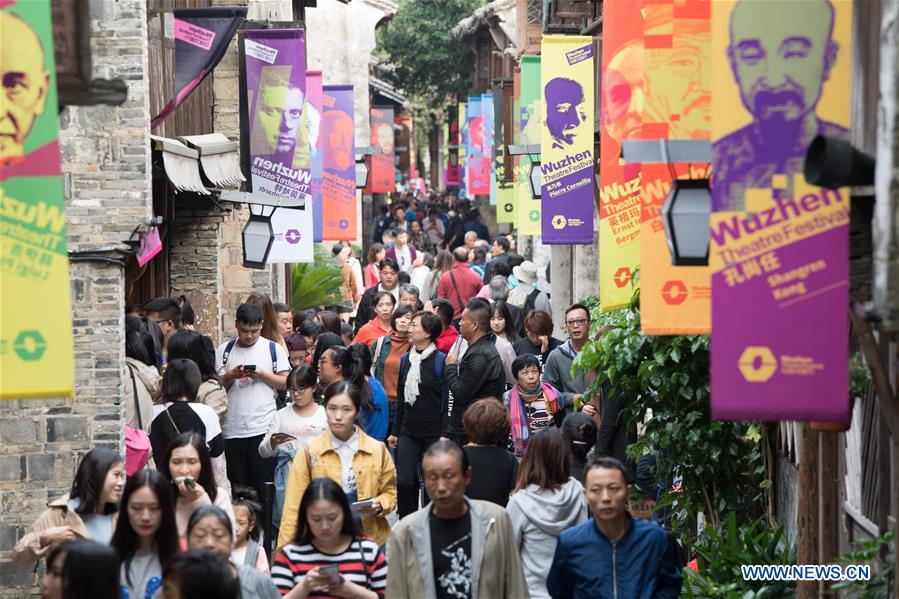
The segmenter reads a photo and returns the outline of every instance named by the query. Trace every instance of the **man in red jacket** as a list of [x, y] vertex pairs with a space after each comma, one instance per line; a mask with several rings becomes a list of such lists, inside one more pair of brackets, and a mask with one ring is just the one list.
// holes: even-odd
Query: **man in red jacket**
[[437, 297], [449, 300], [454, 309], [453, 319], [455, 324], [461, 317], [462, 312], [470, 299], [476, 296], [483, 284], [481, 277], [471, 269], [468, 263], [468, 248], [458, 248], [453, 251], [454, 261], [452, 269], [441, 276], [438, 283]]

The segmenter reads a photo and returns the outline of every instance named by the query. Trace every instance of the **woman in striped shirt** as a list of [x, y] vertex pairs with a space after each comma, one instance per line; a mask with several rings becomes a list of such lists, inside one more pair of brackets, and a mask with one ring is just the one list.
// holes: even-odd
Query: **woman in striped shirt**
[[304, 494], [300, 504], [296, 538], [279, 552], [271, 569], [271, 575], [282, 596], [292, 599], [343, 597], [356, 597], [362, 599], [383, 599], [386, 585], [387, 563], [384, 553], [374, 541], [361, 535], [353, 519], [347, 497], [339, 484], [329, 478], [317, 478], [312, 481]]

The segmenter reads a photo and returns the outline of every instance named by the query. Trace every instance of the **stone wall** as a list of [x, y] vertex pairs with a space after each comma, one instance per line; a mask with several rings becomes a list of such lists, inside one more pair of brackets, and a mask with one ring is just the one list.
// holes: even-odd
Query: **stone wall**
[[72, 300], [76, 385], [74, 398], [46, 398], [0, 402], [0, 598], [19, 598], [37, 593], [33, 585], [43, 571], [11, 564], [8, 552], [50, 501], [67, 492], [80, 458], [91, 448], [102, 444], [123, 450], [123, 408], [120, 402], [123, 388], [124, 336], [124, 268], [108, 261], [85, 260], [84, 252], [119, 245], [150, 215], [151, 202], [147, 132], [149, 113], [147, 90], [146, 5], [142, 0], [99, 0], [84, 4], [91, 12], [91, 43], [94, 77], [126, 80], [129, 98], [120, 106], [67, 107], [60, 114], [60, 142], [65, 186], [70, 250], [83, 253], [71, 262]]

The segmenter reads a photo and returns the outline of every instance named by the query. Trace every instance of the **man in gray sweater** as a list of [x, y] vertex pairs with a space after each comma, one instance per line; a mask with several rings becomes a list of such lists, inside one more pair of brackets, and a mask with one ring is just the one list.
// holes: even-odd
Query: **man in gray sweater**
[[570, 339], [550, 353], [545, 364], [543, 378], [557, 389], [567, 405], [575, 406], [589, 386], [584, 372], [580, 369], [573, 378], [570, 370], [574, 359], [588, 340], [591, 323], [589, 311], [584, 305], [576, 303], [567, 308], [565, 312], [565, 323]]

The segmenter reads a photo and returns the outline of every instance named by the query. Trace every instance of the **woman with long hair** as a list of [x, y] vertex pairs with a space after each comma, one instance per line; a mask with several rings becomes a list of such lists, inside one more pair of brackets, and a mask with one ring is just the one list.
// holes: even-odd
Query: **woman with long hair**
[[249, 295], [245, 303], [254, 304], [258, 306], [262, 310], [263, 318], [263, 325], [261, 335], [264, 338], [282, 345], [287, 352], [286, 346], [282, 335], [279, 330], [277, 315], [271, 300], [267, 295], [253, 292]]
[[371, 375], [372, 369], [372, 356], [370, 348], [363, 344], [359, 343], [348, 346], [346, 356], [341, 357], [338, 353], [337, 358], [348, 364], [352, 364], [352, 376], [345, 376], [344, 380], [357, 383], [362, 390], [362, 410], [359, 424], [368, 435], [380, 441], [386, 440], [389, 423], [389, 406], [386, 391], [378, 379]]
[[287, 380], [287, 390], [291, 399], [291, 404], [276, 412], [265, 436], [259, 444], [258, 451], [262, 458], [275, 458], [274, 480], [275, 484], [275, 502], [273, 514], [274, 527], [279, 527], [289, 469], [298, 448], [304, 445], [327, 428], [327, 420], [324, 408], [315, 402], [317, 387], [317, 379], [315, 371], [310, 365], [303, 364], [289, 373]]
[[381, 291], [374, 295], [371, 305], [374, 311], [375, 316], [361, 327], [352, 343], [363, 343], [371, 347], [375, 340], [383, 336], [391, 334], [391, 318], [396, 306], [397, 301], [392, 292], [386, 291]]
[[224, 440], [219, 419], [214, 410], [209, 406], [196, 401], [198, 391], [202, 381], [200, 371], [196, 363], [189, 359], [180, 358], [170, 360], [163, 377], [161, 403], [153, 406], [154, 415], [150, 430], [150, 439], [153, 453], [157, 458], [163, 454], [171, 441], [180, 434], [188, 432], [196, 432], [202, 436], [209, 448], [210, 455], [217, 457], [224, 452]]
[[[383, 598], [386, 586], [387, 562], [383, 550], [372, 540], [362, 536], [355, 522], [347, 496], [339, 484], [328, 478], [315, 478], [308, 486], [302, 496], [295, 536], [279, 552], [272, 567], [272, 578], [283, 596], [292, 599], [301, 599], [318, 594], [365, 599]], [[323, 569], [336, 566], [337, 574], [327, 574]]]
[[277, 546], [282, 547], [295, 538], [299, 503], [313, 478], [326, 477], [338, 482], [352, 502], [367, 502], [355, 511], [364, 532], [380, 545], [386, 544], [391, 528], [385, 516], [396, 508], [396, 471], [392, 460], [384, 445], [366, 434], [356, 423], [362, 407], [362, 392], [358, 386], [342, 380], [329, 386], [325, 392], [324, 405], [328, 420], [328, 430], [311, 440], [296, 456], [290, 470]]
[[203, 437], [195, 432], [185, 432], [173, 439], [157, 464], [160, 473], [170, 482], [175, 499], [174, 504], [176, 524], [179, 536], [183, 537], [186, 533], [188, 520], [193, 512], [203, 505], [214, 504], [223, 509], [234, 522], [234, 513], [228, 491], [216, 485], [215, 477], [210, 455]]
[[451, 271], [454, 263], [454, 259], [452, 253], [447, 250], [440, 250], [436, 256], [433, 269], [428, 279], [428, 288], [431, 294], [427, 296], [422, 295], [422, 300], [425, 301], [435, 298], [438, 287], [439, 280], [444, 273]]
[[372, 349], [373, 362], [372, 373], [385, 389], [389, 403], [389, 419], [388, 434], [393, 425], [395, 417], [397, 393], [400, 365], [400, 359], [410, 348], [409, 327], [416, 309], [407, 305], [400, 305], [394, 312], [391, 318], [391, 333], [377, 340]]
[[367, 289], [380, 283], [380, 271], [378, 267], [380, 263], [386, 256], [386, 250], [382, 243], [376, 242], [369, 247], [367, 264], [364, 269], [365, 287]]
[[159, 372], [156, 366], [155, 346], [152, 337], [143, 327], [143, 323], [139, 318], [127, 317], [126, 320], [131, 322], [131, 326], [126, 325], [125, 342], [126, 357], [125, 362], [127, 372], [123, 400], [125, 407], [125, 425], [149, 432], [153, 414], [153, 404], [159, 394]]
[[552, 563], [558, 538], [562, 531], [586, 520], [588, 516], [583, 486], [570, 475], [570, 454], [568, 444], [559, 429], [551, 428], [534, 435], [519, 466], [516, 484], [506, 508], [511, 519], [516, 542], [520, 550], [525, 575], [532, 598], [549, 599], [550, 595], [546, 589], [546, 576]]
[[494, 302], [490, 308], [490, 326], [491, 330], [496, 336], [504, 339], [510, 343], [515, 343], [519, 339], [517, 331], [515, 329], [513, 317], [509, 305], [504, 301], [500, 300]]
[[187, 524], [187, 541], [189, 550], [201, 550], [213, 553], [227, 562], [230, 570], [238, 578], [241, 599], [279, 599], [279, 592], [272, 580], [264, 573], [259, 571], [253, 566], [243, 564], [235, 565], [230, 559], [235, 531], [232, 520], [220, 507], [212, 505], [206, 505], [197, 509], [191, 516]]
[[220, 424], [224, 423], [226, 417], [228, 405], [228, 398], [227, 393], [219, 378], [214, 366], [214, 355], [210, 356], [203, 336], [195, 331], [189, 330], [179, 330], [168, 340], [168, 360], [187, 359], [194, 361], [199, 369], [202, 381], [197, 392], [197, 401], [212, 408], [218, 417]]
[[327, 332], [323, 332], [318, 335], [315, 344], [315, 348], [312, 354], [310, 365], [317, 374], [321, 377], [321, 361], [323, 356], [326, 351], [333, 347], [344, 345], [341, 337], [337, 334]]
[[154, 596], [161, 586], [162, 570], [166, 564], [178, 551], [178, 536], [173, 508], [173, 499], [169, 483], [159, 472], [152, 470], [141, 470], [127, 480], [122, 497], [123, 516], [118, 519], [111, 543], [118, 554], [121, 576], [122, 596], [137, 599]]
[[341, 318], [336, 312], [329, 310], [323, 310], [316, 314], [315, 318], [321, 325], [323, 332], [328, 332], [340, 335]]
[[120, 599], [119, 567], [118, 558], [114, 549], [107, 544], [84, 539], [80, 539], [53, 547], [48, 556], [46, 572], [41, 582], [41, 599]]
[[45, 557], [50, 550], [59, 544], [78, 539], [87, 539], [108, 544], [112, 536], [117, 512], [125, 481], [125, 464], [121, 456], [112, 449], [97, 447], [88, 452], [79, 464], [69, 493], [51, 502], [48, 507], [29, 528], [28, 532], [15, 544], [12, 553], [13, 560], [20, 565], [31, 565]]

